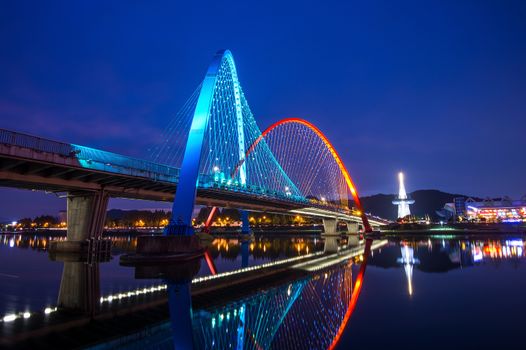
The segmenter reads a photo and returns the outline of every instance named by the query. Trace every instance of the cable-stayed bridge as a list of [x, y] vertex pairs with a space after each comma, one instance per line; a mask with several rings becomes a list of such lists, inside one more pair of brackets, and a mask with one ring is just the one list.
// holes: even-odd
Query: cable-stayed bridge
[[346, 221], [350, 230], [358, 231], [358, 223], [367, 231], [386, 222], [367, 215], [361, 205], [356, 188], [339, 155], [327, 138], [317, 127], [303, 119], [290, 118], [279, 121], [262, 131], [258, 126], [239, 82], [232, 53], [226, 50], [216, 53], [203, 81], [168, 125], [159, 143], [151, 148], [148, 160], [142, 160], [79, 145], [59, 142], [0, 129], [0, 185], [4, 186], [46, 190], [68, 193], [68, 240], [76, 241], [101, 235], [108, 198], [112, 196], [167, 201], [174, 201], [171, 223], [165, 231], [169, 234], [191, 234], [191, 216], [194, 204], [317, 216], [323, 218], [326, 232], [335, 233], [338, 220]]

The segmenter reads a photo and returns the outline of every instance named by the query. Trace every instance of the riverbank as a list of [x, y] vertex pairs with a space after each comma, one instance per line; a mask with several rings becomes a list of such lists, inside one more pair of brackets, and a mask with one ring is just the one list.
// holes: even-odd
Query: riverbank
[[392, 224], [381, 227], [380, 232], [383, 234], [397, 235], [395, 234], [416, 234], [429, 235], [438, 234], [459, 235], [463, 235], [467, 234], [471, 235], [498, 234], [526, 234], [526, 223], [464, 223], [442, 224], [430, 224], [406, 223], [404, 224], [394, 223]]

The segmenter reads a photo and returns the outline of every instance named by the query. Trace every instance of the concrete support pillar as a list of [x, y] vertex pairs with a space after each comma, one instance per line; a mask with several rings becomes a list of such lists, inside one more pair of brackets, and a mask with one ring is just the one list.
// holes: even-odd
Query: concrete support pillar
[[67, 202], [67, 216], [68, 222], [67, 237], [66, 241], [53, 241], [50, 245], [50, 252], [61, 252], [76, 253], [85, 252], [88, 246], [87, 239], [93, 239], [97, 240], [101, 238], [104, 226], [108, 201], [109, 197], [104, 191], [98, 192], [72, 192], [68, 193]]
[[348, 242], [347, 245], [349, 247], [354, 247], [358, 246], [360, 241], [359, 236], [358, 234], [349, 234], [347, 237]]
[[324, 252], [327, 253], [334, 253], [338, 251], [339, 245], [339, 237], [334, 235], [324, 236]]
[[91, 238], [99, 239], [102, 235], [106, 214], [107, 207], [109, 196], [102, 191], [97, 193], [68, 193], [67, 202], [67, 215], [68, 221], [67, 240], [72, 241], [82, 241]]
[[358, 223], [356, 222], [347, 222], [347, 233], [350, 234], [357, 234], [359, 231], [359, 227], [360, 227]]
[[348, 241], [347, 245], [350, 247], [355, 247], [359, 245], [359, 236], [360, 224], [356, 222], [347, 222], [347, 237]]
[[324, 232], [322, 236], [324, 237], [324, 253], [333, 253], [338, 251], [339, 243], [339, 234], [337, 231], [337, 227], [338, 221], [335, 219], [327, 219], [323, 219]]
[[324, 235], [337, 235], [337, 223], [338, 223], [336, 219], [325, 219], [324, 217], [323, 221], [324, 231]]
[[244, 234], [250, 234], [250, 233], [249, 212], [245, 210], [240, 210], [242, 224], [241, 233]]
[[99, 266], [95, 263], [91, 264], [81, 261], [65, 261], [63, 269], [58, 299], [57, 303], [59, 307], [74, 310], [79, 310], [93, 314], [99, 308], [100, 292]]

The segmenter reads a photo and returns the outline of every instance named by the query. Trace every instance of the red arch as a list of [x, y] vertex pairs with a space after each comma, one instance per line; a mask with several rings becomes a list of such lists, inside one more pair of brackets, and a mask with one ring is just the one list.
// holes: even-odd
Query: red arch
[[246, 151], [245, 158], [238, 163], [232, 175], [233, 178], [242, 164], [254, 150], [258, 143], [272, 130], [281, 125], [289, 123], [294, 123], [304, 125], [314, 132], [324, 143], [327, 148], [330, 152], [337, 164], [345, 179], [347, 186], [351, 193], [356, 207], [360, 212], [365, 232], [372, 232], [372, 229], [366, 216], [364, 211], [355, 186], [347, 170], [335, 148], [323, 133], [313, 124], [303, 119], [295, 118], [285, 118], [271, 125], [266, 129], [261, 134]]
[[365, 244], [364, 251], [363, 255], [364, 259], [362, 263], [352, 291], [351, 298], [347, 309], [341, 324], [333, 340], [327, 349], [331, 350], [335, 349], [355, 309], [358, 299], [360, 295], [363, 283], [363, 280], [367, 265], [367, 262], [370, 255], [372, 244], [373, 239], [367, 238]]

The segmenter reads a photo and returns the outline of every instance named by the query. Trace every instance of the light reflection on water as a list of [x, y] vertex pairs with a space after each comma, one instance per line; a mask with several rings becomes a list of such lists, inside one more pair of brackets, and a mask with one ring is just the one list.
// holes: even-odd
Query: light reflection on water
[[[61, 278], [63, 262], [58, 261], [52, 261], [48, 258], [47, 249], [51, 240], [64, 240], [63, 235], [59, 237], [15, 234], [2, 234], [0, 238], [0, 296], [3, 301], [0, 304], [0, 314], [30, 310], [40, 310], [56, 303]], [[208, 244], [208, 249], [219, 272], [224, 272], [239, 269], [244, 262], [250, 266], [258, 265], [268, 262], [296, 256], [304, 255], [323, 250], [323, 241], [314, 236], [298, 237], [293, 238], [280, 236], [273, 237], [257, 237], [249, 243], [249, 252], [245, 262], [242, 257], [241, 246], [241, 240], [234, 238], [217, 238]], [[136, 236], [112, 236], [112, 258], [108, 261], [100, 264], [100, 279], [101, 295], [108, 295], [115, 294], [133, 289], [143, 288], [158, 284], [159, 280], [135, 279], [133, 269], [119, 265], [119, 258], [121, 254], [134, 251], [136, 246]], [[202, 264], [197, 276], [205, 276], [211, 274], [207, 264]]]
[[[521, 338], [512, 334], [520, 331], [522, 312], [516, 312], [526, 306], [523, 296], [526, 292], [526, 270], [524, 265], [526, 242], [523, 238], [506, 238], [494, 236], [490, 238], [423, 237], [414, 239], [391, 239], [387, 245], [372, 252], [363, 284], [363, 291], [351, 320], [343, 332], [339, 348], [364, 348], [388, 346], [403, 334], [409, 334], [412, 340], [403, 346], [407, 349], [428, 348], [444, 348], [453, 342], [459, 346], [518, 345]], [[325, 349], [331, 343], [349, 305], [352, 283], [362, 259], [358, 256], [350, 261], [239, 297], [227, 298], [216, 305], [193, 309], [192, 337], [197, 348], [291, 348]], [[47, 266], [41, 277], [60, 283], [61, 263], [47, 261], [45, 239], [37, 237], [0, 236], [0, 273], [15, 276], [21, 270], [13, 265], [20, 263]], [[250, 266], [323, 250], [323, 241], [312, 236], [291, 238], [259, 238], [249, 243]], [[101, 264], [101, 294], [116, 293], [137, 287], [159, 285], [160, 280], [134, 280], [133, 269], [120, 267], [115, 257], [110, 262]], [[241, 242], [237, 239], [219, 238], [210, 243], [209, 249], [220, 271], [240, 268], [242, 264]], [[172, 326], [167, 322], [148, 330], [146, 339], [143, 333], [120, 340], [117, 344], [123, 348], [146, 348], [154, 339], [169, 348], [174, 341]], [[112, 237], [115, 256], [133, 250], [135, 240], [131, 237]], [[507, 332], [508, 338], [499, 340], [458, 337], [457, 333], [474, 333], [482, 332]], [[12, 280], [13, 284], [33, 283], [34, 274], [22, 274], [15, 278], [0, 274], [2, 281]], [[4, 286], [0, 286], [3, 296], [2, 308], [10, 304], [22, 305], [20, 299], [6, 294]], [[49, 285], [48, 297], [39, 307], [56, 299], [57, 288]], [[199, 275], [209, 274], [207, 265], [202, 263]], [[34, 291], [23, 298], [27, 302], [38, 297]], [[12, 257], [8, 252], [20, 252]]]

